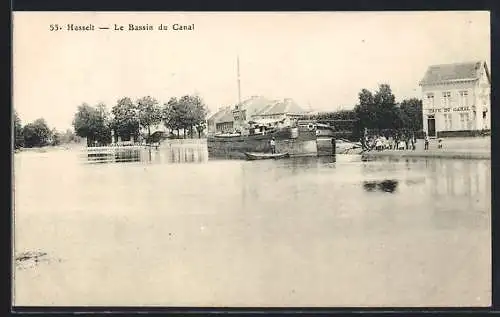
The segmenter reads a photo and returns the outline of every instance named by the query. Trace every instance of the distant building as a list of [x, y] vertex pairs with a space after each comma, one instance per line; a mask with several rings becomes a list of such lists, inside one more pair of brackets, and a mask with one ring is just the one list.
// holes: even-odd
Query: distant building
[[478, 131], [490, 129], [490, 100], [491, 78], [486, 62], [482, 61], [448, 64], [430, 66], [420, 84], [422, 90], [423, 106], [423, 121], [424, 131], [431, 137], [475, 135]]
[[228, 106], [220, 109], [213, 115], [207, 120], [207, 129], [209, 134], [213, 134], [217, 132], [229, 131], [233, 129], [233, 121], [234, 121], [231, 108], [232, 107]]
[[293, 119], [303, 117], [307, 112], [299, 106], [296, 102], [289, 98], [287, 98], [282, 101], [276, 101], [268, 105], [262, 109], [258, 112], [251, 116], [251, 119], [272, 119], [281, 120], [287, 118]]
[[271, 100], [261, 96], [254, 96], [233, 107], [226, 107], [221, 109], [208, 119], [208, 133], [224, 133], [247, 128], [252, 123], [264, 125], [272, 124], [279, 122], [284, 125], [290, 123], [290, 120], [304, 116], [305, 112], [298, 104], [291, 99], [287, 98], [283, 100]]

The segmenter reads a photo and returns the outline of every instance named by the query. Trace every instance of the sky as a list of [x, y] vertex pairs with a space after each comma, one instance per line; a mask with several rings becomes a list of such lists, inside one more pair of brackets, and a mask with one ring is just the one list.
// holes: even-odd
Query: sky
[[[292, 98], [306, 110], [329, 111], [353, 108], [357, 102], [359, 91], [364, 88], [375, 91], [380, 83], [390, 84], [397, 100], [420, 96], [419, 83], [429, 65], [484, 60], [490, 65], [490, 12], [442, 12], [310, 12], [256, 13], [220, 12], [189, 13], [141, 12], [13, 12], [13, 106], [24, 124], [43, 116], [51, 127], [63, 130], [69, 128], [78, 106], [85, 102], [91, 105], [104, 102], [110, 110], [119, 98], [126, 96], [134, 100], [147, 95], [155, 97], [162, 105], [171, 98], [195, 93], [202, 97], [212, 114], [223, 106], [236, 104], [238, 100], [236, 61], [239, 55], [242, 99], [257, 95], [273, 99]], [[123, 25], [126, 30], [129, 24], [154, 26], [154, 31], [115, 31], [114, 24]], [[69, 31], [65, 29], [68, 23], [76, 25], [95, 25], [96, 31]], [[170, 28], [175, 24], [194, 25], [193, 31], [175, 31]], [[49, 31], [52, 23], [64, 28], [59, 31]], [[158, 24], [169, 25], [168, 31], [157, 30]], [[99, 31], [98, 26], [111, 28]]]

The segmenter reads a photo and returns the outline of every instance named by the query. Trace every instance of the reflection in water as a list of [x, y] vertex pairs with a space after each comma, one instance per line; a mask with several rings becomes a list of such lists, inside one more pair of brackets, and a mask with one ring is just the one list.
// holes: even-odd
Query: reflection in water
[[198, 145], [172, 145], [166, 144], [158, 149], [144, 148], [137, 148], [129, 149], [125, 148], [115, 149], [103, 149], [102, 152], [98, 152], [94, 148], [92, 153], [87, 153], [86, 160], [89, 163], [126, 163], [137, 162], [161, 164], [164, 163], [202, 163], [207, 161], [208, 157], [206, 148]]
[[414, 178], [410, 178], [405, 180], [405, 185], [410, 186], [412, 185], [416, 185], [425, 184], [426, 180], [426, 178], [424, 177], [416, 177]]
[[444, 160], [426, 160], [426, 165], [430, 170], [429, 178], [431, 181], [431, 190], [433, 197], [437, 198], [444, 197], [449, 197], [466, 196], [470, 197], [480, 192], [487, 193], [490, 191], [490, 161], [481, 161], [473, 162], [465, 160]]
[[141, 154], [140, 150], [130, 150], [128, 151], [117, 151], [114, 155], [114, 161], [117, 162], [140, 162], [141, 160]]
[[460, 226], [474, 227], [479, 226], [489, 226], [488, 222], [478, 221], [478, 215], [489, 215], [490, 211], [491, 191], [491, 161], [444, 160], [428, 160], [427, 165], [432, 172], [428, 176], [430, 183], [430, 192], [433, 205], [431, 216], [432, 222], [435, 227], [445, 229]]
[[141, 149], [113, 149], [111, 150], [104, 150], [101, 152], [94, 150], [87, 154], [87, 163], [116, 163], [141, 162]]
[[364, 189], [369, 192], [373, 191], [378, 190], [383, 192], [394, 193], [396, 189], [398, 184], [398, 180], [384, 180], [379, 182], [375, 181], [365, 181], [363, 184]]
[[[164, 306], [186, 305], [205, 306], [213, 304], [216, 295], [218, 305], [229, 306], [293, 306], [350, 306], [483, 305], [490, 294], [490, 161], [412, 159], [363, 161], [345, 156], [315, 158], [311, 157], [255, 161], [229, 160], [209, 161], [206, 146], [163, 144], [159, 149], [136, 149], [118, 154], [114, 152], [82, 157], [77, 151], [22, 152], [15, 155], [15, 254], [37, 249], [64, 261], [16, 272], [14, 297], [17, 305], [140, 305], [147, 303]], [[51, 287], [54, 280], [80, 282], [66, 283], [59, 288]], [[100, 161], [115, 164], [87, 165], [83, 163]], [[44, 297], [34, 291], [44, 289]]]

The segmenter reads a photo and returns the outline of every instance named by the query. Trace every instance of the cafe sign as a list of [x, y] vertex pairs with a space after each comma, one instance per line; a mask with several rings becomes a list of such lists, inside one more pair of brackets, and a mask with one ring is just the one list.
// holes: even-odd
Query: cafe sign
[[449, 108], [438, 108], [428, 109], [428, 113], [441, 113], [458, 112], [465, 112], [470, 111], [470, 107], [455, 107], [451, 108], [447, 107]]

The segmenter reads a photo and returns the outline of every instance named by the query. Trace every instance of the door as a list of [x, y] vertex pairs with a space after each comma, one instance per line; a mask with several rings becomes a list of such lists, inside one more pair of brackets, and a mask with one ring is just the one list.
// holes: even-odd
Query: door
[[429, 118], [428, 121], [428, 136], [430, 137], [434, 137], [436, 136], [435, 123], [435, 119], [433, 118]]

